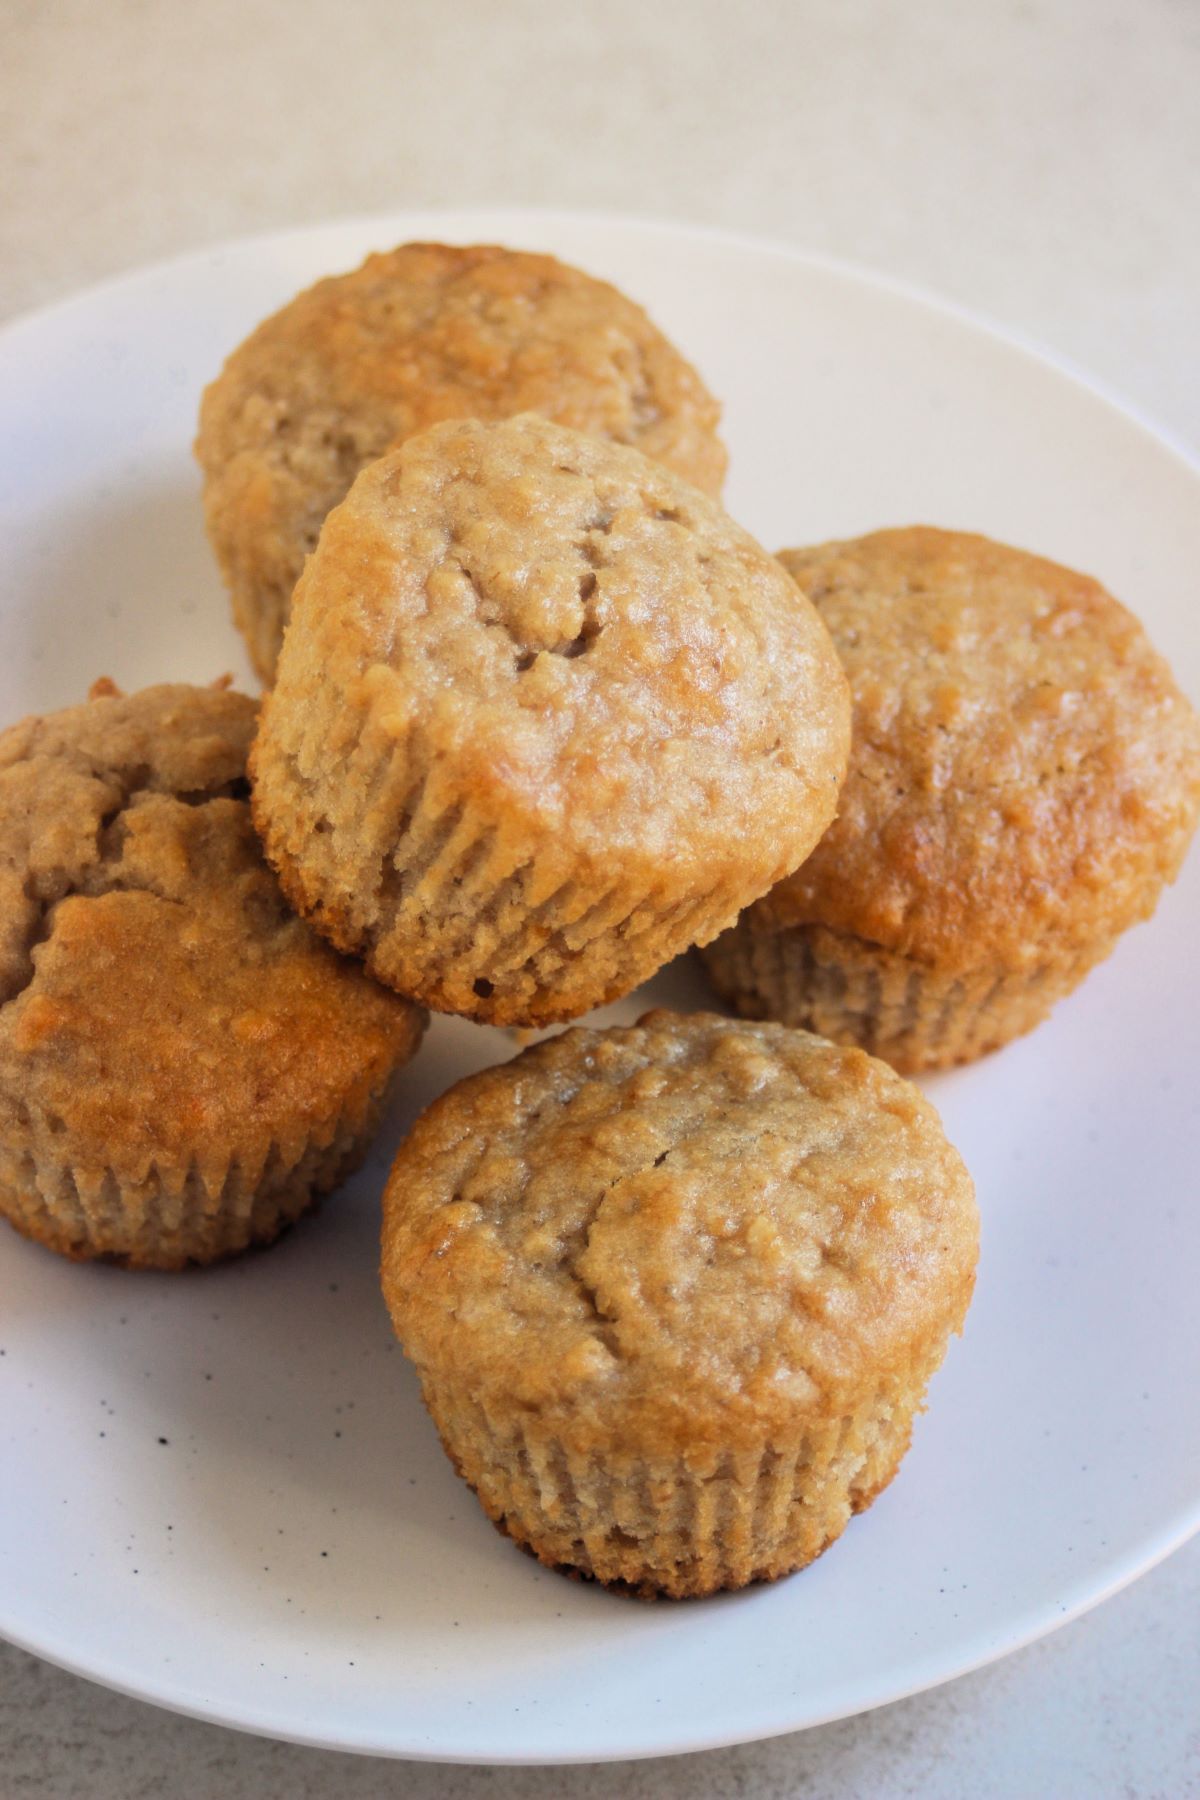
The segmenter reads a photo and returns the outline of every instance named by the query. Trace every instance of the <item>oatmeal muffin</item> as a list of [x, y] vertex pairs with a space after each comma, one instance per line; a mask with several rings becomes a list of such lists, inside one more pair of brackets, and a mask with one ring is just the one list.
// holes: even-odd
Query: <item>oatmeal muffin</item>
[[653, 1012], [632, 1029], [571, 1030], [454, 1087], [425, 1113], [399, 1152], [385, 1195], [382, 1278], [393, 1321], [449, 1455], [492, 1519], [544, 1562], [648, 1594], [699, 1595], [785, 1574], [815, 1559], [892, 1478], [909, 1444], [912, 1420], [972, 1297], [979, 1228], [971, 1181], [930, 1105], [913, 1086], [864, 1053], [776, 1025]]
[[197, 453], [205, 474], [205, 505], [210, 539], [233, 598], [234, 615], [263, 680], [271, 681], [295, 583], [327, 512], [343, 498], [360, 468], [409, 436], [447, 418], [475, 417], [490, 421], [533, 410], [570, 427], [640, 448], [709, 493], [719, 494], [727, 458], [716, 432], [720, 409], [698, 376], [639, 308], [613, 288], [547, 256], [488, 246], [458, 247], [417, 243], [371, 257], [356, 271], [319, 282], [266, 321], [233, 353], [203, 399]]
[[525, 415], [496, 425], [448, 421], [370, 465], [328, 520], [296, 592], [293, 618], [251, 761], [256, 823], [290, 900], [343, 950], [363, 954], [376, 977], [429, 1006], [503, 1024], [538, 1025], [569, 1018], [628, 991], [688, 944], [711, 937], [808, 854], [832, 816], [848, 750], [849, 713], [844, 678], [826, 631], [781, 567], [706, 497], [639, 453]]
[[1200, 806], [1200, 735], [1195, 715], [1135, 619], [1091, 578], [978, 536], [914, 527], [782, 554], [783, 562], [829, 626], [850, 680], [854, 711], [852, 760], [836, 821], [809, 860], [705, 951], [718, 990], [748, 1016], [778, 1018], [866, 1048], [907, 1072], [964, 1062], [1029, 1030], [1111, 950], [1120, 932], [1152, 913], [1162, 888], [1179, 870]]
[[257, 707], [244, 695], [185, 686], [157, 686], [127, 697], [99, 682], [87, 704], [23, 721], [0, 735], [0, 1211], [22, 1232], [71, 1257], [113, 1256], [133, 1267], [176, 1268], [267, 1242], [355, 1166], [370, 1139], [389, 1077], [418, 1045], [423, 1016], [338, 956], [288, 910], [256, 844], [246, 797], [245, 764]]

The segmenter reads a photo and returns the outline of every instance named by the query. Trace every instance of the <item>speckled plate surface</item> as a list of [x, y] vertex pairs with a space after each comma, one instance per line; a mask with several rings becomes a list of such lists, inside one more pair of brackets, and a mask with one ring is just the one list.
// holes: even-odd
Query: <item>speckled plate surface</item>
[[[376, 1290], [377, 1200], [392, 1144], [415, 1111], [459, 1075], [512, 1053], [511, 1039], [459, 1022], [437, 1021], [372, 1162], [351, 1186], [272, 1250], [210, 1272], [163, 1278], [69, 1265], [5, 1232], [0, 1237], [0, 1632], [49, 1658], [135, 1695], [234, 1726], [342, 1749], [467, 1761], [581, 1760], [687, 1750], [784, 1731], [883, 1703], [998, 1656], [1080, 1612], [1153, 1563], [1200, 1526], [1200, 1306], [1200, 965], [1195, 953], [1200, 856], [1159, 910], [1033, 1038], [928, 1086], [976, 1177], [984, 1221], [981, 1279], [964, 1341], [954, 1344], [899, 1480], [814, 1568], [777, 1586], [697, 1604], [642, 1606], [544, 1572], [496, 1535], [444, 1461]], [[0, 338], [5, 587], [0, 595], [0, 719], [77, 700], [100, 672], [127, 685], [248, 672], [203, 540], [190, 442], [200, 387], [247, 328], [304, 283], [408, 236], [498, 240], [558, 252], [641, 298], [726, 400], [730, 509], [771, 546], [920, 520], [984, 530], [1095, 572], [1142, 615], [1193, 696], [1200, 690], [1195, 588], [1200, 559], [1200, 472], [1148, 429], [1071, 376], [950, 309], [827, 263], [716, 235], [564, 215], [455, 212], [362, 221], [229, 246], [129, 277], [20, 323]], [[651, 995], [690, 1008], [707, 1002], [701, 977], [685, 962], [607, 1016], [633, 1018]]]

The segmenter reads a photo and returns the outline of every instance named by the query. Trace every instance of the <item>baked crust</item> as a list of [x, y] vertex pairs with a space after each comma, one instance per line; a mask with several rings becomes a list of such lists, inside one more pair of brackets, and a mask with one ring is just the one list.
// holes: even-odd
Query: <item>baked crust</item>
[[780, 559], [825, 620], [845, 666], [853, 699], [853, 750], [837, 818], [812, 856], [747, 915], [749, 930], [818, 924], [935, 968], [944, 975], [980, 969], [1005, 974], [1101, 955], [1121, 931], [1152, 913], [1162, 886], [1176, 876], [1200, 810], [1200, 725], [1136, 619], [1094, 580], [1039, 557], [969, 534], [915, 526], [783, 553]]
[[415, 433], [448, 418], [496, 419], [534, 410], [570, 427], [638, 447], [709, 493], [719, 494], [727, 457], [716, 432], [720, 409], [694, 370], [635, 304], [617, 290], [547, 256], [489, 246], [456, 247], [417, 243], [372, 256], [356, 271], [322, 280], [264, 322], [232, 355], [204, 395], [196, 450], [204, 472], [208, 532], [233, 599], [235, 617], [264, 680], [271, 681], [295, 583], [327, 512], [342, 499], [362, 466]]
[[774, 1576], [812, 1559], [894, 1474], [928, 1381], [969, 1306], [979, 1239], [971, 1181], [924, 1096], [873, 1058], [779, 1026], [652, 1012], [633, 1029], [571, 1030], [458, 1085], [429, 1108], [399, 1151], [385, 1195], [382, 1267], [385, 1297], [449, 1453], [492, 1517], [548, 1564], [569, 1564], [606, 1581], [683, 1596]]
[[365, 470], [328, 521], [295, 595], [295, 613], [252, 757], [255, 821], [290, 899], [342, 948], [363, 953], [377, 977], [428, 1005], [512, 1025], [566, 1020], [633, 987], [688, 944], [709, 938], [807, 855], [832, 816], [849, 746], [846, 685], [826, 631], [777, 563], [709, 499], [639, 453], [526, 416], [494, 425], [452, 421], [409, 441]]
[[258, 709], [248, 697], [216, 689], [160, 685], [126, 697], [102, 683], [95, 698], [54, 715], [27, 718], [0, 737], [0, 1206], [20, 1228], [70, 1255], [114, 1255], [139, 1266], [170, 1266], [223, 1254], [269, 1237], [349, 1170], [364, 1148], [391, 1074], [417, 1048], [423, 1017], [338, 956], [287, 909], [257, 844], [249, 816], [245, 763]]

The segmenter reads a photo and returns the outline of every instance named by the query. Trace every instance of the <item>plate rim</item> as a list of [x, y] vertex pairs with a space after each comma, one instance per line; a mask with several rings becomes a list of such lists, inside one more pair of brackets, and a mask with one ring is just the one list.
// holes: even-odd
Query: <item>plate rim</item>
[[795, 1735], [869, 1713], [931, 1691], [997, 1663], [1072, 1624], [1135, 1583], [1200, 1534], [1200, 1499], [1196, 1500], [1196, 1516], [1177, 1533], [1166, 1531], [1147, 1559], [1135, 1556], [1101, 1590], [1090, 1590], [1058, 1612], [1035, 1608], [1016, 1638], [975, 1650], [950, 1672], [924, 1673], [898, 1690], [833, 1706], [801, 1724], [782, 1724], [747, 1736], [738, 1730], [660, 1740], [598, 1754], [588, 1748], [577, 1755], [522, 1752], [479, 1752], [404, 1746], [357, 1737], [336, 1740], [231, 1709], [180, 1698], [150, 1682], [140, 1685], [99, 1671], [64, 1652], [51, 1651], [0, 1624], [0, 1639], [104, 1690], [176, 1715], [246, 1735], [310, 1749], [392, 1761], [479, 1767], [572, 1767], [633, 1762], [708, 1752]]
[[[461, 238], [453, 220], [495, 221], [497, 239], [586, 223], [604, 231], [683, 239], [736, 253], [760, 255], [867, 288], [981, 334], [1113, 412], [1200, 484], [1200, 451], [1063, 353], [965, 303], [866, 264], [764, 235], [701, 223], [598, 208], [491, 204], [373, 210], [217, 238], [148, 262], [126, 267], [0, 322], [0, 357], [27, 333], [57, 326], [153, 281], [278, 245], [294, 245], [332, 231], [387, 235], [442, 231], [451, 242]], [[1041, 1606], [1030, 1607], [1001, 1643], [979, 1636], [952, 1668], [915, 1665], [914, 1679], [898, 1688], [848, 1695], [798, 1725], [788, 1721], [748, 1735], [739, 1728], [680, 1734], [598, 1752], [590, 1746], [577, 1755], [531, 1751], [463, 1751], [306, 1731], [270, 1718], [260, 1705], [253, 1716], [226, 1701], [209, 1703], [180, 1694], [149, 1676], [135, 1682], [75, 1656], [69, 1647], [10, 1624], [0, 1614], [0, 1639], [109, 1691], [209, 1724], [303, 1747], [396, 1760], [498, 1767], [567, 1766], [703, 1752], [783, 1736], [852, 1717], [933, 1689], [1015, 1653], [1103, 1604], [1200, 1534], [1200, 1490], [1192, 1502], [1176, 1510], [1137, 1550], [1126, 1554], [1099, 1587], [1082, 1580]]]
[[1116, 387], [1039, 338], [989, 313], [909, 278], [827, 251], [810, 249], [766, 234], [615, 209], [490, 203], [477, 206], [397, 208], [337, 215], [316, 221], [216, 237], [189, 248], [120, 269], [0, 320], [0, 348], [6, 348], [8, 338], [52, 321], [54, 317], [113, 297], [148, 278], [183, 272], [186, 267], [274, 242], [295, 242], [333, 230], [372, 231], [398, 221], [427, 222], [431, 227], [450, 218], [519, 219], [537, 223], [573, 225], [585, 220], [601, 229], [688, 238], [733, 250], [763, 254], [873, 288], [987, 334], [1108, 406], [1157, 446], [1170, 452], [1193, 475], [1200, 479], [1200, 443], [1194, 445]]

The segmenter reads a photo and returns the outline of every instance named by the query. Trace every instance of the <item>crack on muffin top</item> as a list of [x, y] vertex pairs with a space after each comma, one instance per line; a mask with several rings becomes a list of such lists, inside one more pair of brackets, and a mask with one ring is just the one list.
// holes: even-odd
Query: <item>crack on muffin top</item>
[[252, 831], [245, 769], [258, 708], [249, 697], [212, 689], [162, 685], [127, 697], [102, 683], [86, 704], [21, 722], [0, 734], [0, 1114], [71, 1122], [77, 1158], [92, 1160], [107, 1146], [115, 1160], [125, 1148], [195, 1143], [226, 1159], [263, 1129], [278, 1130], [309, 1107], [314, 1121], [368, 1084], [378, 1084], [418, 1037], [420, 1014], [343, 961], [290, 912]]
[[[0, 954], [0, 1007], [12, 1003], [34, 979], [33, 951], [50, 939], [61, 907], [67, 899], [96, 899], [107, 893], [141, 891], [178, 902], [145, 856], [126, 862], [126, 849], [148, 824], [172, 835], [168, 809], [182, 807], [195, 814], [224, 802], [248, 822], [249, 785], [244, 767], [255, 718], [254, 703], [241, 696], [213, 691], [198, 703], [212, 715], [175, 743], [171, 734], [183, 690], [152, 690], [162, 703], [149, 702], [139, 720], [126, 699], [105, 682], [87, 707], [24, 721], [0, 735], [0, 880], [10, 899]], [[202, 825], [198, 837], [188, 828], [198, 844], [209, 834]], [[280, 897], [279, 922], [289, 916]]]
[[327, 699], [341, 686], [413, 758], [429, 757], [469, 805], [486, 806], [503, 791], [505, 824], [528, 813], [531, 831], [575, 834], [590, 854], [609, 855], [615, 842], [662, 860], [728, 858], [731, 833], [753, 837], [769, 864], [758, 891], [798, 861], [813, 842], [813, 815], [827, 818], [845, 754], [845, 693], [840, 668], [814, 613], [797, 609], [793, 588], [778, 565], [712, 502], [642, 456], [565, 430], [531, 414], [493, 426], [454, 421], [421, 435], [365, 470], [329, 521], [294, 596], [294, 618], [256, 758], [277, 746], [309, 793], [325, 779], [307, 753], [294, 754], [292, 735], [312, 740], [318, 682]]
[[920, 1092], [865, 1054], [774, 1025], [654, 1013], [630, 1029], [572, 1030], [522, 1053], [514, 1062], [461, 1083], [426, 1113], [400, 1151], [385, 1197], [384, 1283], [401, 1340], [423, 1372], [453, 1363], [477, 1374], [477, 1399], [587, 1417], [590, 1404], [618, 1405], [667, 1431], [714, 1404], [733, 1414], [792, 1416], [907, 1358], [924, 1338], [960, 1325], [973, 1280], [978, 1225], [970, 1179]]

